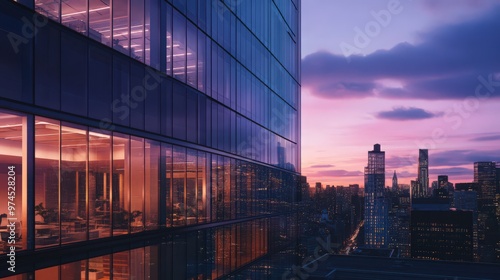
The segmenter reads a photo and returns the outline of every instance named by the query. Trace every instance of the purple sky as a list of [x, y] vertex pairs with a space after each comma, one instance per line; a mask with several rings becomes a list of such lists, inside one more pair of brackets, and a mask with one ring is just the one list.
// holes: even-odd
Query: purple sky
[[500, 1], [446, 0], [402, 0], [398, 1], [384, 0], [308, 0], [302, 2], [302, 172], [311, 184], [319, 181], [324, 184], [343, 185], [357, 183], [363, 186], [363, 170], [367, 160], [367, 151], [372, 149], [374, 143], [380, 143], [386, 154], [386, 184], [390, 184], [393, 171], [397, 171], [400, 183], [407, 183], [416, 177], [418, 148], [429, 148], [431, 182], [437, 180], [437, 175], [449, 175], [451, 183], [472, 181], [474, 161], [500, 161]]

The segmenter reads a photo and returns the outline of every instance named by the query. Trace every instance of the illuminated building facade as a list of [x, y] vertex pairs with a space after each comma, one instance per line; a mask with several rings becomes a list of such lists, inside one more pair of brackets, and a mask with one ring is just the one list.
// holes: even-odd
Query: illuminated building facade
[[[248, 263], [294, 244], [297, 230], [297, 207], [300, 188], [300, 0], [277, 1], [135, 0], [106, 1], [94, 0], [22, 0], [0, 2], [0, 180], [6, 182], [15, 176], [16, 194], [8, 196], [7, 184], [0, 185], [0, 214], [7, 213], [0, 225], [16, 217], [15, 246], [18, 262], [26, 264], [24, 273], [31, 273], [29, 264], [44, 256], [55, 256], [54, 262], [70, 260], [64, 256], [88, 258], [88, 248], [100, 248], [102, 254], [110, 257], [107, 269], [99, 269], [105, 274], [122, 271], [118, 278], [128, 279], [136, 274], [120, 260], [145, 261], [150, 254], [162, 254], [164, 262], [151, 269], [161, 279], [213, 279], [224, 276]], [[47, 278], [35, 274], [35, 279], [86, 279], [97, 264], [87, 262]], [[152, 240], [159, 240], [155, 251], [119, 256], [106, 251], [107, 244], [127, 244], [125, 250], [142, 247]], [[7, 258], [6, 235], [2, 232], [0, 259], [2, 266]], [[15, 202], [15, 211], [11, 214], [7, 204]], [[0, 278], [9, 272], [2, 267]]]
[[365, 246], [369, 248], [385, 248], [388, 244], [388, 202], [385, 196], [385, 152], [381, 150], [380, 144], [375, 144], [373, 150], [368, 152], [368, 164], [365, 168], [365, 188], [365, 212], [364, 216], [365, 238]]
[[497, 195], [497, 177], [496, 162], [474, 162], [474, 182], [477, 183], [478, 191], [478, 254], [480, 262], [493, 262], [500, 261], [500, 259], [497, 260], [497, 252], [496, 250], [497, 244], [500, 240], [499, 234], [499, 222], [497, 218], [497, 211], [498, 203], [496, 193]]
[[429, 184], [428, 153], [428, 149], [419, 149], [418, 168], [418, 176], [414, 188], [412, 188], [412, 198], [419, 198], [426, 197], [428, 192]]

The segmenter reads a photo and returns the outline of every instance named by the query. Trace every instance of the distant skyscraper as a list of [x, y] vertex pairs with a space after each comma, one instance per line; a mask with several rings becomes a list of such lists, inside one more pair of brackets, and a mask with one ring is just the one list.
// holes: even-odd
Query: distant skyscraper
[[431, 186], [432, 191], [434, 191], [434, 190], [439, 188], [438, 181], [432, 181]]
[[411, 193], [411, 197], [414, 198], [418, 198], [421, 196], [417, 196], [418, 190], [417, 191], [418, 182], [414, 180], [412, 180], [410, 181]]
[[448, 176], [446, 175], [439, 175], [438, 178], [438, 188], [447, 188], [448, 186]]
[[381, 150], [380, 144], [375, 144], [373, 151], [368, 151], [368, 164], [365, 168], [365, 220], [364, 224], [365, 230], [365, 246], [372, 248], [382, 248], [387, 246], [388, 239], [387, 235], [388, 221], [388, 204], [385, 195], [385, 152]]
[[388, 220], [389, 220], [388, 235], [389, 238], [388, 243], [388, 247], [392, 249], [398, 249], [398, 256], [402, 258], [410, 258], [410, 211], [411, 213], [410, 193], [401, 190], [398, 192], [390, 192], [390, 204]]
[[392, 180], [392, 191], [394, 192], [398, 190], [398, 181], [396, 173], [396, 171], [394, 171], [394, 174]]
[[418, 170], [417, 185], [416, 192], [413, 197], [426, 197], [428, 191], [429, 185], [428, 158], [428, 150], [426, 149], [419, 149], [419, 159]]
[[496, 183], [496, 162], [474, 162], [474, 182], [478, 183], [479, 187], [479, 199], [493, 200], [495, 198], [497, 181]]
[[322, 187], [322, 183], [320, 182], [316, 182], [315, 187], [316, 194], [317, 194], [321, 193]]
[[478, 225], [478, 218], [477, 195], [477, 191], [470, 189], [461, 189], [454, 192], [453, 197], [454, 197], [453, 202], [453, 207], [459, 210], [473, 211], [473, 246], [474, 260], [477, 261], [478, 259], [478, 233], [477, 229]]
[[499, 240], [497, 215], [496, 217], [497, 209], [496, 193], [497, 189], [497, 177], [496, 162], [474, 162], [474, 181], [478, 186], [478, 252], [479, 260], [483, 262], [496, 262], [496, 248]]

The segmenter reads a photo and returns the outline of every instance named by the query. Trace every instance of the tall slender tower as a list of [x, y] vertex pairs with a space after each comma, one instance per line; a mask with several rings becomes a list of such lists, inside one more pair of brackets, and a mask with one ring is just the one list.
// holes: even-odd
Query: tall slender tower
[[498, 230], [499, 232], [498, 222], [496, 218], [496, 213], [498, 202], [496, 198], [497, 171], [495, 162], [474, 162], [474, 182], [478, 184], [478, 254], [480, 262], [496, 262], [496, 250], [498, 239]]
[[395, 192], [398, 190], [398, 181], [396, 173], [396, 171], [394, 171], [394, 174], [392, 180], [392, 191]]
[[368, 163], [365, 169], [365, 242], [365, 246], [371, 248], [383, 248], [387, 246], [388, 240], [387, 232], [388, 226], [388, 204], [385, 198], [385, 152], [381, 150], [380, 144], [375, 144], [373, 151], [368, 151]]
[[426, 149], [419, 149], [419, 158], [418, 173], [416, 191], [413, 196], [417, 198], [422, 197], [426, 197], [428, 192], [429, 184], [428, 160], [428, 150]]

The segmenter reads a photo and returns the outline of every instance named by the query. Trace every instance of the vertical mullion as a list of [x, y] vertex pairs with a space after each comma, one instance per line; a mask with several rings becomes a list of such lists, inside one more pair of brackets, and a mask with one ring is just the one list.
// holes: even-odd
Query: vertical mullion
[[[128, 213], [129, 211], [128, 218], [128, 234], [132, 233], [131, 226], [131, 220], [132, 206], [131, 208], [132, 200], [132, 192], [131, 188], [132, 170], [131, 155], [132, 147], [132, 140], [130, 135], [127, 135], [128, 143], [128, 147], [126, 152], [128, 153], [128, 161], [127, 159], [128, 164], [126, 165], [124, 164], [125, 168], [124, 169], [124, 175], [127, 168], [128, 170], [128, 177], [126, 181], [127, 181], [128, 189], [128, 200]], [[129, 38], [130, 40], [130, 35]]]
[[62, 151], [62, 122], [59, 121], [59, 129], [58, 150], [59, 157], [58, 168], [58, 213], [59, 233], [59, 245], [63, 244], [62, 243], [62, 232], [61, 211], [61, 171]]
[[[143, 151], [143, 180], [142, 197], [143, 211], [142, 218], [143, 228], [142, 232], [146, 230], [147, 219], [146, 206], [146, 174], [146, 139], [143, 139], [143, 143], [142, 147]], [[151, 150], [151, 145], [150, 147], [150, 152]]]
[[26, 225], [27, 229], [27, 236], [26, 249], [31, 250], [35, 249], [35, 233], [34, 222], [35, 216], [34, 212], [35, 198], [35, 181], [34, 176], [35, 172], [35, 134], [34, 115], [26, 115], [26, 135], [23, 135], [27, 144], [26, 154], [22, 155], [26, 157], [26, 175], [23, 174], [23, 177], [26, 176], [27, 180], [26, 179], [27, 191], [23, 196], [23, 203], [25, 203], [27, 211], [26, 215], [27, 223]]
[[86, 220], [87, 224], [86, 229], [86, 241], [88, 241], [90, 236], [90, 219], [89, 202], [90, 198], [89, 191], [90, 186], [89, 181], [89, 160], [90, 154], [89, 156], [90, 150], [90, 146], [89, 144], [90, 140], [89, 133], [89, 129], [87, 126], [86, 133], [86, 160], [85, 164], [86, 172], [85, 170], [86, 192], [86, 216], [87, 214]]
[[110, 155], [109, 153], [110, 161], [110, 166], [108, 179], [109, 193], [109, 208], [110, 214], [109, 218], [110, 228], [110, 237], [114, 236], [113, 235], [114, 230], [113, 215], [114, 211], [113, 207], [114, 203], [113, 193], [115, 186], [113, 182], [113, 172], [114, 160], [113, 162], [114, 157], [113, 152], [114, 154], [114, 146], [113, 133], [110, 133]]

